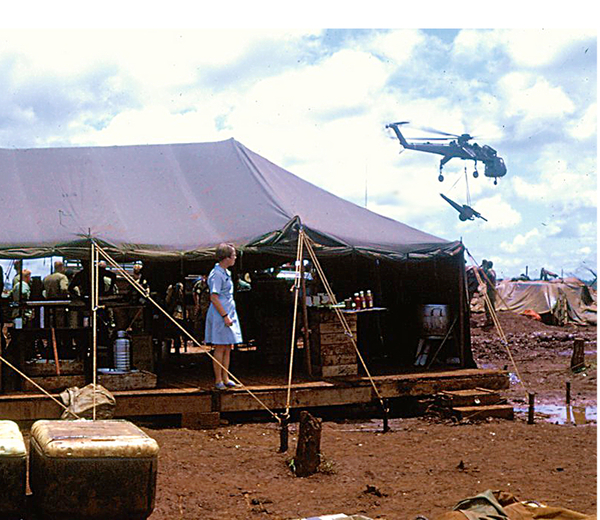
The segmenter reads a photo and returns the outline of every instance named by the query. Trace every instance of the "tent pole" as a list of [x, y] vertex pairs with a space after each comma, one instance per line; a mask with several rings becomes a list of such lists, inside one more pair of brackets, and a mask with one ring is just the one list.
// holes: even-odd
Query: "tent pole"
[[304, 350], [305, 364], [308, 375], [312, 377], [313, 373], [312, 374], [311, 352], [309, 336], [309, 326], [307, 304], [306, 300], [307, 296], [306, 291], [306, 283], [304, 275], [303, 253], [300, 259], [301, 292], [303, 319], [303, 328]]
[[465, 271], [464, 252], [458, 257], [459, 267], [458, 287], [459, 293], [459, 329], [460, 345], [459, 349], [460, 353], [460, 364], [461, 368], [465, 368], [466, 362], [466, 349], [465, 326], [465, 317], [470, 315], [466, 310], [466, 305], [468, 305], [468, 301], [465, 294], [466, 280]]
[[97, 357], [97, 318], [98, 296], [98, 255], [96, 247], [92, 240], [91, 249], [91, 280], [90, 295], [92, 319], [92, 374], [93, 396], [93, 420], [96, 420], [96, 403]]

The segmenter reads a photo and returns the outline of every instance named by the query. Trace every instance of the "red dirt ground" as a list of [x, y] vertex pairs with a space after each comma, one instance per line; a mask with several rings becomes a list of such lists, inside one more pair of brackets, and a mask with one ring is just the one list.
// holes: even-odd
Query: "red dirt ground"
[[[290, 451], [278, 454], [279, 434], [276, 423], [233, 424], [210, 430], [162, 429], [145, 427], [145, 431], [157, 440], [161, 446], [156, 506], [150, 520], [225, 519], [291, 519], [335, 513], [361, 514], [374, 519], [414, 518], [418, 513], [431, 518], [451, 509], [460, 500], [490, 488], [510, 491], [522, 500], [529, 499], [590, 514], [596, 514], [597, 460], [595, 414], [588, 424], [555, 424], [539, 414], [534, 425], [527, 425], [525, 413], [518, 413], [515, 421], [491, 420], [479, 423], [455, 423], [430, 417], [390, 420], [391, 432], [382, 434], [380, 420], [364, 421], [323, 422], [321, 447], [323, 459], [322, 471], [307, 478], [296, 478], [288, 466], [296, 447], [297, 424], [290, 425]], [[566, 380], [571, 382], [573, 406], [596, 408], [596, 327], [553, 327], [508, 313], [500, 313], [500, 320], [525, 388], [517, 382], [503, 394], [516, 408], [525, 406], [527, 392], [536, 392], [536, 404], [564, 404]], [[472, 329], [474, 355], [479, 365], [516, 371], [495, 330], [482, 330], [483, 315], [474, 315]], [[570, 371], [570, 357], [575, 336], [586, 339], [586, 370], [575, 374]]]

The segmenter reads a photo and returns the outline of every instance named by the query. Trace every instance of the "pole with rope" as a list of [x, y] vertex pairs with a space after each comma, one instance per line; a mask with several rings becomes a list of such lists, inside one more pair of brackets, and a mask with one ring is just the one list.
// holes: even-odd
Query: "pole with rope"
[[387, 400], [383, 398], [373, 379], [361, 353], [360, 352], [351, 330], [345, 317], [341, 311], [337, 306], [337, 301], [322, 269], [312, 245], [314, 242], [307, 236], [305, 237], [306, 247], [308, 252], [332, 304], [335, 312], [344, 330], [345, 335], [349, 338], [354, 348], [364, 370], [372, 386], [381, 406], [383, 415], [383, 433], [389, 431], [388, 419], [389, 413], [389, 408]]
[[298, 235], [296, 255], [294, 282], [291, 289], [294, 294], [294, 302], [292, 328], [290, 346], [289, 363], [287, 389], [286, 396], [286, 406], [285, 411], [280, 417], [280, 452], [285, 452], [288, 448], [288, 427], [290, 419], [291, 399], [291, 393], [296, 335], [296, 328], [298, 312], [298, 302], [301, 286], [302, 266], [304, 239], [304, 231], [301, 227]]
[[97, 378], [97, 311], [99, 307], [99, 294], [98, 290], [99, 280], [99, 264], [98, 249], [92, 239], [91, 246], [91, 285], [90, 289], [92, 321], [92, 380], [93, 396], [92, 419], [96, 421], [96, 400]]
[[[491, 302], [486, 290], [484, 297], [484, 303], [489, 310], [492, 320], [500, 338], [502, 344], [505, 348], [512, 364], [520, 384], [526, 396], [531, 400], [530, 393], [521, 376], [515, 361], [509, 346], [508, 340], [502, 328], [498, 317], [494, 307]], [[485, 273], [480, 273], [477, 267], [478, 265], [476, 261], [467, 249], [467, 254], [476, 267], [474, 270], [475, 275], [479, 286], [484, 285], [487, 287], [490, 281]], [[505, 306], [506, 302], [501, 298]], [[486, 278], [484, 282], [482, 275]]]
[[[125, 278], [127, 282], [158, 310], [179, 329], [184, 336], [193, 342], [194, 345], [201, 347], [202, 345], [166, 311], [151, 297], [149, 289], [143, 286], [128, 273], [107, 253], [100, 246], [96, 244], [97, 252], [103, 258]], [[254, 393], [218, 361], [210, 352], [206, 352], [210, 359], [214, 361], [228, 374], [231, 379], [240, 384], [241, 388], [260, 404], [277, 422], [281, 423], [281, 418], [274, 412]]]

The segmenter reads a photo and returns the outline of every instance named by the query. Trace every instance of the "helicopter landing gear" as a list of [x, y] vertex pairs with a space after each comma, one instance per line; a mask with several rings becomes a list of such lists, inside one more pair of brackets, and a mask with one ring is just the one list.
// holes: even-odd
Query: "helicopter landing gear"
[[444, 178], [442, 174], [440, 173], [439, 177], [438, 175], [438, 180], [439, 182], [443, 182]]
[[473, 175], [474, 178], [478, 178], [479, 174], [477, 170], [474, 170]]

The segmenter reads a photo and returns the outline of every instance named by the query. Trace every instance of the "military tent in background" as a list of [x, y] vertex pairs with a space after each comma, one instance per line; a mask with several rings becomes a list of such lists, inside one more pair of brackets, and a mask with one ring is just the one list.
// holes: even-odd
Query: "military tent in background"
[[[0, 258], [34, 258], [57, 256], [75, 259], [89, 258], [91, 240], [95, 241], [118, 261], [144, 260], [144, 271], [154, 272], [151, 288], [160, 287], [159, 275], [169, 272], [182, 276], [207, 272], [213, 264], [214, 248], [221, 242], [233, 242], [241, 252], [235, 269], [246, 272], [295, 260], [299, 227], [315, 242], [317, 254], [339, 300], [359, 290], [372, 288], [377, 305], [388, 309], [379, 333], [385, 354], [412, 365], [420, 333], [419, 309], [422, 304], [446, 304], [456, 323], [452, 340], [458, 353], [449, 353], [450, 358], [459, 357], [461, 366], [472, 366], [468, 312], [464, 288], [464, 248], [461, 242], [444, 240], [353, 204], [303, 180], [243, 146], [233, 139], [211, 143], [0, 150], [3, 189], [0, 195], [3, 213], [0, 229]], [[253, 310], [278, 303], [269, 300], [250, 303]]]
[[583, 325], [597, 323], [597, 304], [595, 296], [583, 282], [575, 278], [566, 278], [561, 280], [545, 281], [503, 281], [497, 285], [496, 309], [502, 311], [511, 311], [522, 314], [528, 311], [533, 311], [541, 316], [543, 320], [550, 323], [563, 324], [571, 322]]

